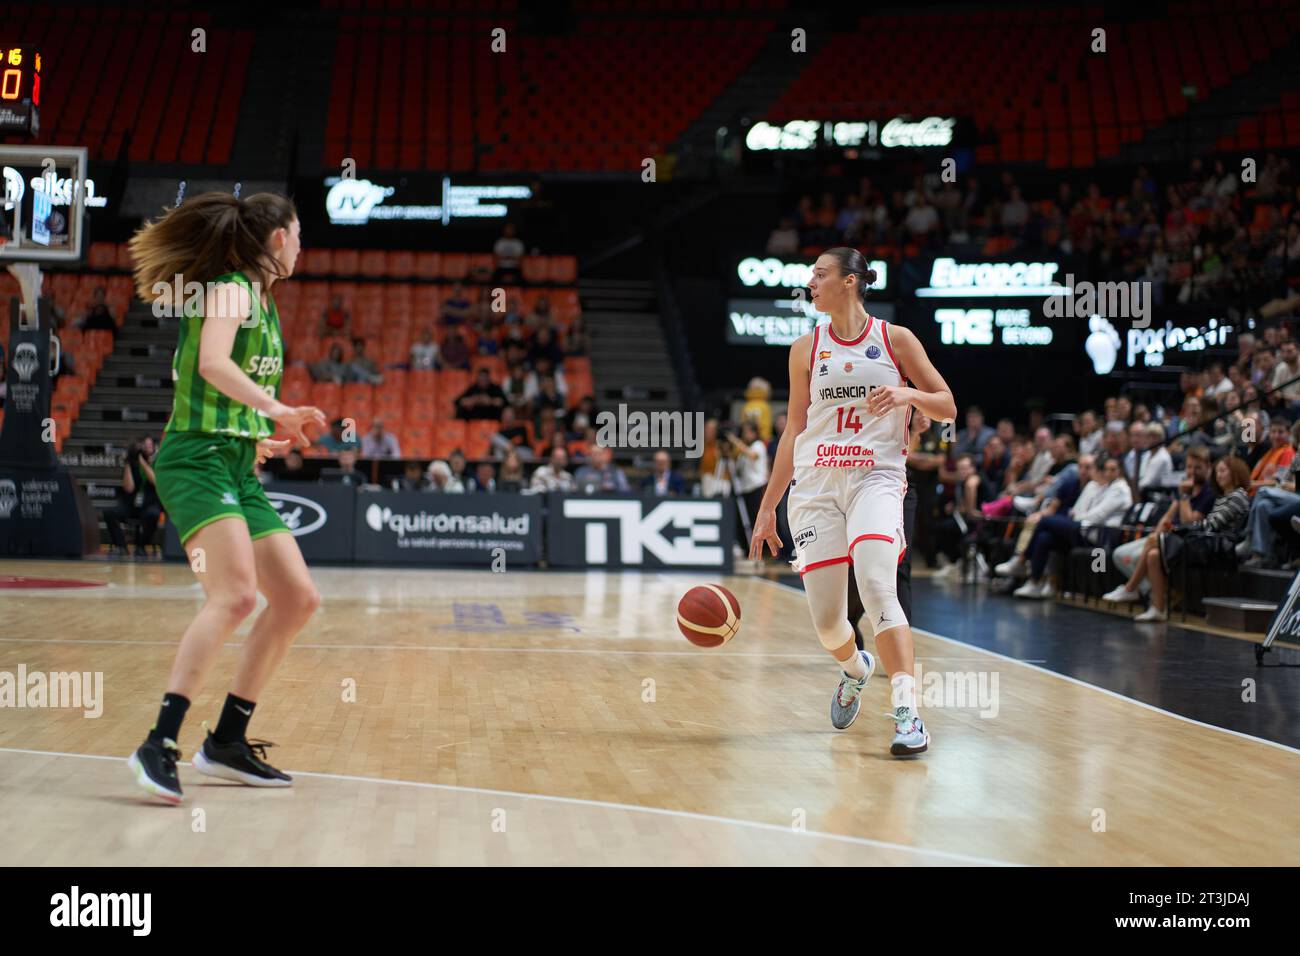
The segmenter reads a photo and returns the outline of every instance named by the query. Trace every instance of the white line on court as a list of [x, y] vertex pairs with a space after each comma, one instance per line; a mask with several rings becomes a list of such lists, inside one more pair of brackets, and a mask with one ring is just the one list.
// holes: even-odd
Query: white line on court
[[[914, 632], [966, 649], [974, 650], [990, 656], [1026, 667], [1039, 672], [1098, 692], [1111, 697], [1194, 725], [1274, 747], [1298, 755], [1300, 750], [1285, 744], [1197, 720], [1180, 714], [1040, 666], [1004, 655], [981, 647], [918, 628], [913, 628]], [[800, 595], [805, 594], [802, 590], [791, 585], [765, 578], [759, 578], [775, 586]]]
[[[315, 772], [288, 770], [292, 774], [302, 777], [380, 785], [410, 787], [429, 790], [512, 798], [662, 816], [776, 832], [801, 838], [809, 837], [856, 845], [936, 857], [956, 862], [988, 866], [1014, 866], [1018, 864], [947, 851], [923, 848], [860, 837], [810, 830], [797, 832], [790, 826], [685, 811], [578, 798], [433, 783]], [[126, 758], [102, 755], [56, 752], [0, 747], [0, 753], [9, 753], [59, 758], [71, 758], [125, 762]]]

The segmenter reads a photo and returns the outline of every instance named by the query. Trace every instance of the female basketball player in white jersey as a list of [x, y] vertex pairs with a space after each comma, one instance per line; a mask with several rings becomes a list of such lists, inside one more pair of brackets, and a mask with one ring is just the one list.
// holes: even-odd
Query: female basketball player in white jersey
[[912, 406], [936, 421], [953, 421], [956, 411], [953, 395], [913, 332], [870, 317], [863, 302], [875, 275], [857, 250], [841, 246], [827, 251], [816, 260], [809, 284], [814, 307], [832, 318], [792, 344], [789, 365], [790, 385], [787, 427], [779, 442], [771, 477], [757, 515], [750, 548], [750, 558], [761, 558], [765, 542], [776, 556], [781, 549], [774, 510], [789, 485], [789, 526], [815, 629], [844, 672], [831, 704], [832, 726], [844, 730], [857, 718], [862, 690], [876, 665], [867, 651], [858, 651], [847, 615], [848, 564], [852, 564], [866, 614], [874, 630], [878, 652], [891, 679], [895, 734], [890, 753], [900, 756], [923, 753], [931, 740], [917, 711], [912, 635], [896, 597], [896, 567], [906, 547], [902, 517], [908, 425]]

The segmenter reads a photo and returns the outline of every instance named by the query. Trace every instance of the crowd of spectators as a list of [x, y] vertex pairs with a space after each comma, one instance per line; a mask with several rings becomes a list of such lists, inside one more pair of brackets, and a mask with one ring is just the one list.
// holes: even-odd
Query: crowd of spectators
[[[1139, 402], [1122, 395], [1106, 399], [1100, 409], [1084, 409], [1054, 431], [1040, 411], [1021, 424], [1004, 417], [991, 426], [977, 406], [966, 408], [960, 429], [936, 427], [922, 415], [914, 415], [909, 447], [909, 483], [919, 491], [915, 552], [942, 577], [1008, 578], [1023, 582], [1011, 592], [1023, 599], [1043, 599], [1057, 593], [1050, 572], [1051, 558], [1078, 546], [1104, 547], [1127, 580], [1104, 597], [1119, 604], [1149, 600], [1139, 620], [1160, 621], [1167, 617], [1170, 575], [1191, 549], [1199, 558], [1216, 553], [1244, 567], [1300, 567], [1300, 496], [1296, 481], [1300, 432], [1300, 356], [1290, 328], [1283, 324], [1240, 336], [1235, 360], [1210, 362], [1203, 371], [1182, 373], [1177, 408]], [[991, 567], [983, 556], [992, 537], [1005, 536], [1008, 525], [1016, 532], [1010, 558]], [[1137, 525], [1149, 532], [1125, 541], [1122, 531]]]
[[1300, 273], [1300, 178], [1288, 159], [1270, 153], [1247, 182], [1237, 161], [1196, 159], [1183, 169], [1154, 172], [1142, 165], [1124, 187], [1105, 189], [1095, 182], [1082, 189], [1065, 180], [1051, 188], [1022, 186], [1011, 172], [1003, 172], [995, 183], [965, 174], [948, 183], [937, 173], [889, 183], [862, 176], [847, 193], [803, 194], [768, 237], [767, 252], [775, 256], [817, 255], [826, 248], [844, 244], [871, 250], [874, 257], [891, 258], [943, 250], [971, 255], [1075, 254], [1085, 260], [1090, 277], [1100, 281], [1150, 281], [1154, 304], [1211, 300], [1234, 303], [1259, 301], [1261, 289], [1274, 298], [1263, 308], [1264, 317], [1279, 317], [1300, 311], [1300, 291], [1293, 286]]

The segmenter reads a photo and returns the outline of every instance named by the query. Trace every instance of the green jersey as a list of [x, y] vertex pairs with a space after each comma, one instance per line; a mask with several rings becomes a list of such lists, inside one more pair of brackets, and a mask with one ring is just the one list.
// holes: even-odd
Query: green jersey
[[[165, 428], [165, 432], [198, 432], [228, 435], [257, 440], [271, 436], [274, 424], [260, 412], [227, 396], [205, 380], [199, 373], [199, 349], [203, 318], [201, 306], [187, 307], [182, 318], [172, 369], [174, 397], [172, 414]], [[276, 398], [283, 371], [283, 350], [278, 313], [274, 301], [268, 297], [269, 308], [264, 308], [247, 277], [242, 272], [233, 272], [215, 278], [212, 283], [234, 282], [250, 290], [253, 300], [253, 313], [237, 330], [230, 357], [239, 368], [269, 395]]]

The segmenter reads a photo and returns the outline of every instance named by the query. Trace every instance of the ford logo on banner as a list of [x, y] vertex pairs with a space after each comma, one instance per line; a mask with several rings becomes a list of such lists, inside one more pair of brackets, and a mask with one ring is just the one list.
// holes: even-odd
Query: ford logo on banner
[[295, 537], [307, 535], [323, 527], [327, 520], [327, 513], [319, 503], [310, 499], [282, 492], [268, 491], [267, 498]]

